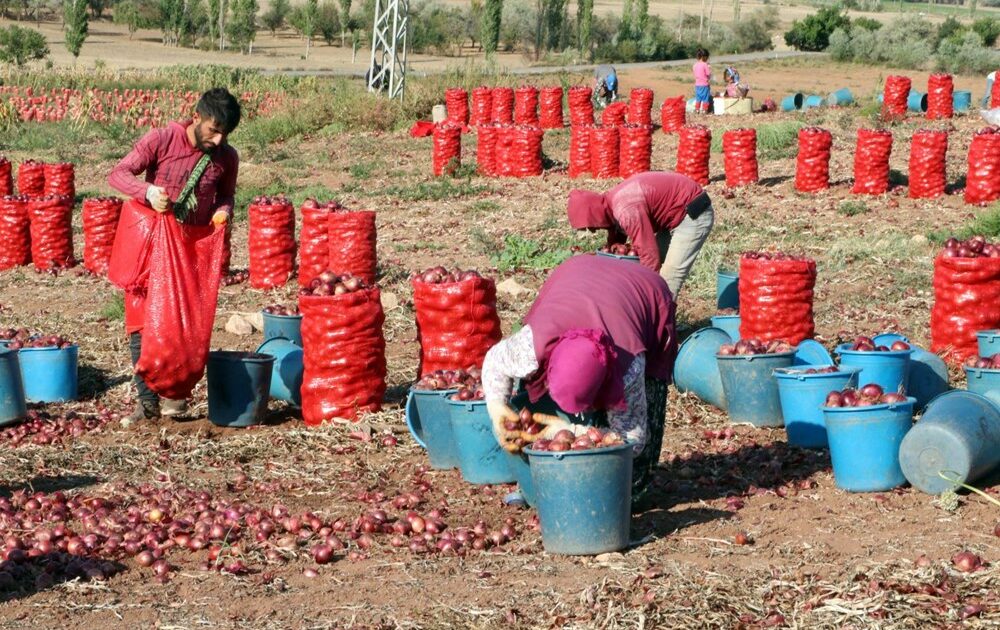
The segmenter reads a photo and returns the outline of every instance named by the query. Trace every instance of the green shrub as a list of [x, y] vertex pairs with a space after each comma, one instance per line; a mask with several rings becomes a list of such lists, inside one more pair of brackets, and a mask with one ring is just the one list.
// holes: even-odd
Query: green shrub
[[860, 29], [871, 31], [876, 31], [882, 28], [883, 24], [877, 20], [863, 16], [853, 19], [851, 22], [851, 30]]
[[447, 7], [436, 2], [430, 2], [410, 5], [410, 19], [409, 46], [415, 52], [433, 51], [439, 54], [453, 54], [465, 37], [465, 15], [459, 7]]
[[966, 31], [966, 27], [959, 22], [954, 16], [949, 16], [937, 27], [934, 44], [935, 49], [939, 46], [941, 42], [947, 39], [952, 38], [960, 39]]
[[935, 57], [937, 69], [952, 73], [986, 73], [1000, 67], [1000, 52], [984, 46], [980, 35], [973, 31], [967, 31], [960, 40], [948, 39], [942, 42]]
[[791, 29], [784, 36], [786, 44], [799, 50], [808, 51], [821, 51], [827, 49], [830, 35], [838, 28], [849, 29], [850, 21], [839, 6], [823, 8], [815, 14], [794, 22]]
[[995, 45], [1000, 34], [1000, 20], [990, 17], [976, 19], [971, 28], [975, 32], [981, 37], [984, 45], [991, 48]]

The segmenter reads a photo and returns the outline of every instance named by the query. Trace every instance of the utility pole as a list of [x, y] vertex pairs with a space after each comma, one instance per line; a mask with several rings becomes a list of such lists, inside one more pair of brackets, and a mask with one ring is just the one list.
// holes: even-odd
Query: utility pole
[[402, 99], [404, 95], [407, 53], [408, 11], [409, 0], [375, 0], [375, 10], [368, 80], [368, 91], [378, 91], [376, 87], [386, 89], [389, 97]]

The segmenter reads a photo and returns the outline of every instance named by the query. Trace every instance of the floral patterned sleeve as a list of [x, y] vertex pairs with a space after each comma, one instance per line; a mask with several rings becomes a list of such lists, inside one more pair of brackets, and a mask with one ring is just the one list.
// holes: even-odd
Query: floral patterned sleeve
[[633, 450], [637, 454], [641, 452], [648, 438], [648, 425], [647, 404], [645, 388], [645, 371], [646, 361], [644, 353], [639, 353], [635, 358], [627, 370], [624, 378], [626, 407], [623, 411], [608, 411], [608, 420], [610, 428], [628, 440], [634, 442]]
[[533, 374], [539, 368], [534, 347], [533, 334], [530, 327], [526, 325], [521, 330], [496, 344], [486, 354], [482, 369], [482, 381], [486, 400], [507, 400], [512, 393], [515, 380], [525, 378]]

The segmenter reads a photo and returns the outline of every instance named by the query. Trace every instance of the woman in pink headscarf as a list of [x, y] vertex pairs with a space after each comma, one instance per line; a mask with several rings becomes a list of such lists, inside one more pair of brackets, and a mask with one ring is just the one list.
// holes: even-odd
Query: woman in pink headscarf
[[[512, 437], [504, 428], [504, 421], [518, 418], [507, 402], [516, 380], [520, 379], [533, 403], [547, 394], [562, 411], [572, 414], [594, 411], [605, 412], [608, 426], [634, 445], [636, 455], [633, 465], [633, 502], [642, 499], [660, 455], [665, 417], [666, 393], [677, 349], [674, 302], [664, 281], [654, 272], [632, 262], [581, 254], [559, 265], [543, 285], [520, 330], [496, 345], [486, 355], [482, 370], [483, 387], [496, 438], [508, 451], [517, 452]], [[569, 428], [579, 435], [587, 428], [554, 418], [546, 418], [547, 428], [538, 437], [550, 437], [560, 430]]]

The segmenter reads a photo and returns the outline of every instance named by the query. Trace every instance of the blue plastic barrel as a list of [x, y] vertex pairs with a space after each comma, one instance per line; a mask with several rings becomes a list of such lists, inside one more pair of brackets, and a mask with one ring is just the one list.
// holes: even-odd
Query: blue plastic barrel
[[794, 352], [769, 354], [717, 356], [717, 362], [730, 417], [734, 423], [749, 423], [758, 427], [783, 426], [782, 411], [777, 382], [774, 376], [775, 369], [791, 367], [794, 357]]
[[717, 308], [722, 309], [740, 309], [739, 299], [738, 272], [719, 269], [717, 271]]
[[907, 394], [916, 398], [916, 410], [924, 408], [929, 401], [950, 389], [949, 374], [947, 366], [940, 356], [915, 345], [906, 337], [897, 333], [890, 332], [877, 335], [872, 338], [876, 345], [890, 346], [897, 341], [902, 341], [909, 344], [912, 350], [908, 372]]
[[529, 459], [525, 453], [511, 453], [504, 451], [508, 466], [518, 486], [521, 496], [529, 506], [535, 506], [537, 500], [532, 479]]
[[806, 97], [803, 109], [808, 109], [820, 107], [824, 104], [824, 100], [822, 96], [818, 95], [811, 95]]
[[782, 98], [781, 103], [781, 109], [786, 112], [798, 110], [802, 109], [804, 102], [804, 95], [801, 93], [793, 93]]
[[635, 262], [639, 262], [640, 260], [639, 256], [619, 255], [608, 252], [597, 251], [597, 255], [600, 257], [605, 257]]
[[458, 389], [442, 390], [419, 390], [410, 388], [406, 404], [406, 423], [418, 444], [427, 449], [432, 469], [451, 469], [459, 466], [459, 458], [453, 436], [449, 398]]
[[911, 90], [908, 96], [907, 105], [909, 111], [920, 113], [926, 113], [928, 106], [928, 99], [927, 94]]
[[857, 385], [857, 374], [861, 371], [856, 368], [847, 368], [837, 372], [827, 373], [806, 374], [803, 367], [777, 369], [774, 373], [777, 380], [782, 414], [790, 445], [805, 448], [826, 448], [828, 443], [822, 408], [829, 393]]
[[280, 337], [287, 339], [302, 348], [301, 326], [302, 315], [286, 316], [270, 314], [262, 311], [264, 328], [263, 332], [265, 340]]
[[971, 392], [979, 394], [989, 399], [1000, 407], [1000, 369], [989, 369], [964, 367], [964, 369], [968, 380], [967, 389]]
[[274, 357], [270, 355], [238, 351], [219, 350], [208, 352], [207, 368], [208, 418], [214, 425], [230, 427], [244, 427], [259, 424], [267, 410]]
[[966, 112], [970, 110], [972, 101], [972, 95], [970, 91], [961, 91], [957, 90], [953, 92], [953, 109], [958, 112]]
[[827, 105], [833, 107], [839, 107], [852, 105], [854, 102], [853, 96], [849, 88], [842, 88], [829, 94], [826, 100]]
[[484, 401], [456, 401], [448, 400], [454, 441], [456, 448], [462, 477], [469, 483], [478, 484], [488, 484], [509, 483], [515, 480], [509, 468], [505, 452], [498, 443], [492, 431], [492, 425]]
[[527, 449], [540, 523], [544, 550], [549, 553], [573, 555], [592, 555], [620, 550], [628, 547], [631, 518], [631, 494], [633, 450], [629, 443], [618, 446], [580, 451], [538, 452]]
[[25, 395], [22, 380], [17, 351], [0, 348], [0, 426], [16, 423], [24, 419], [27, 413]]
[[730, 337], [721, 329], [710, 327], [695, 331], [680, 346], [674, 366], [673, 381], [679, 392], [691, 392], [700, 399], [722, 410], [726, 409], [726, 399], [717, 363], [714, 359], [722, 345], [731, 343]]
[[904, 393], [908, 393], [908, 384], [910, 360], [913, 350], [883, 351], [858, 351], [850, 350], [851, 344], [843, 344], [835, 350], [840, 356], [840, 366], [845, 367], [858, 367], [862, 370], [858, 377], [858, 382], [860, 386], [872, 383], [880, 385], [885, 392], [899, 392], [901, 387]]
[[718, 315], [711, 317], [711, 321], [712, 327], [721, 329], [728, 334], [732, 342], [737, 342], [740, 338], [740, 327], [741, 317], [738, 315]]
[[303, 349], [291, 341], [280, 336], [266, 341], [257, 348], [256, 352], [274, 357], [269, 393], [271, 398], [286, 401], [297, 407], [301, 407], [301, 387], [303, 375]]
[[954, 484], [940, 477], [938, 472], [944, 472], [948, 477], [963, 483], [972, 483], [1000, 465], [1000, 407], [979, 394], [965, 391], [952, 391], [939, 396], [928, 404], [921, 418], [903, 441], [900, 448], [900, 459], [906, 479], [919, 490], [935, 495], [953, 488]]
[[907, 402], [860, 407], [823, 408], [836, 487], [853, 492], [865, 492], [886, 491], [904, 484], [906, 480], [900, 465], [900, 445], [912, 425], [914, 399], [910, 397]]
[[981, 331], [976, 332], [979, 356], [982, 357], [991, 357], [996, 354], [1000, 353], [1000, 329], [993, 329], [989, 330]]
[[18, 357], [26, 401], [34, 403], [63, 402], [76, 400], [78, 392], [78, 346], [74, 345], [64, 349], [54, 347], [38, 348], [20, 348]]

